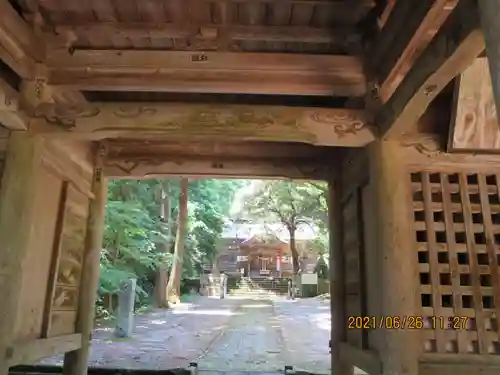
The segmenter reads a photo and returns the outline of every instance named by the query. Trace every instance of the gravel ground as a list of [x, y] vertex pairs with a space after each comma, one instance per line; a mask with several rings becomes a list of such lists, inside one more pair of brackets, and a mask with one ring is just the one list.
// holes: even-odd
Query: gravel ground
[[[264, 294], [254, 296], [230, 297], [223, 300], [201, 296], [191, 303], [185, 303], [173, 310], [156, 309], [136, 317], [134, 334], [131, 338], [119, 339], [114, 337], [112, 328], [101, 327], [94, 331], [91, 347], [90, 366], [136, 369], [163, 369], [187, 367], [190, 362], [197, 361], [200, 370], [210, 371], [238, 371], [273, 372], [282, 371], [285, 365], [292, 365], [295, 369], [320, 374], [330, 374], [330, 360], [328, 344], [330, 332], [329, 300], [316, 298], [291, 301], [284, 298]], [[41, 364], [62, 365], [62, 356], [42, 360]]]

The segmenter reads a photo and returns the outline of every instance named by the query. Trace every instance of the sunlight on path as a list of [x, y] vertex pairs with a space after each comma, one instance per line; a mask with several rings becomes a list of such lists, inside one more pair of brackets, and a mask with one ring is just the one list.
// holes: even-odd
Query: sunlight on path
[[274, 310], [271, 301], [267, 299], [244, 299], [236, 311], [240, 314], [234, 315], [230, 320], [222, 335], [216, 339], [198, 360], [199, 370], [246, 371], [278, 371], [283, 369], [285, 365], [283, 338], [279, 324], [274, 314]]

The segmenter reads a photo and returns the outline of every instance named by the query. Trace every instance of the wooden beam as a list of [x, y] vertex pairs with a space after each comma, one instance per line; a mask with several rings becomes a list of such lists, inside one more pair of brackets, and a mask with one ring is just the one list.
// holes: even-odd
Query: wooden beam
[[0, 242], [2, 244], [0, 254], [2, 261], [0, 265], [0, 293], [2, 297], [2, 307], [0, 311], [0, 352], [4, 354], [0, 355], [0, 373], [7, 374], [14, 353], [12, 347], [14, 343], [16, 326], [15, 322], [18, 315], [23, 277], [27, 270], [23, 267], [26, 256], [30, 250], [29, 246], [33, 225], [37, 218], [35, 210], [34, 199], [40, 176], [39, 170], [43, 151], [43, 139], [39, 137], [33, 137], [24, 132], [12, 132], [10, 136], [6, 161], [1, 183], [0, 198]]
[[0, 58], [22, 78], [32, 78], [36, 62], [44, 61], [45, 53], [43, 41], [36, 37], [29, 26], [13, 8], [8, 1], [2, 0], [0, 3]]
[[397, 0], [387, 0], [387, 3], [380, 17], [379, 18], [378, 24], [380, 29], [382, 29], [385, 25], [395, 5]]
[[418, 9], [421, 9], [423, 17], [421, 19], [416, 15], [417, 9], [413, 9], [411, 16], [418, 19], [414, 24], [410, 23], [406, 25], [405, 32], [399, 32], [397, 37], [394, 43], [391, 47], [391, 54], [385, 56], [384, 62], [381, 69], [378, 69], [382, 81], [379, 94], [383, 102], [386, 102], [392, 95], [410, 69], [416, 59], [425, 49], [451, 13], [457, 4], [459, 0], [423, 0], [418, 3]]
[[105, 156], [105, 148], [99, 147], [95, 153], [93, 182], [92, 187], [92, 194], [95, 198], [90, 201], [84, 252], [82, 264], [82, 274], [80, 283], [77, 319], [75, 326], [77, 332], [81, 333], [82, 337], [82, 344], [80, 348], [66, 353], [64, 358], [63, 373], [70, 375], [84, 375], [88, 373], [88, 368], [91, 334], [94, 328], [96, 296], [99, 284], [99, 264], [104, 232], [105, 209], [107, 200], [108, 182], [103, 173], [103, 160]]
[[58, 354], [79, 349], [82, 344], [82, 334], [69, 334], [50, 338], [38, 339], [16, 344], [9, 350], [12, 351], [12, 356], [9, 360], [9, 366], [13, 366], [23, 364], [33, 363], [41, 359], [54, 356]]
[[220, 141], [200, 140], [194, 141], [190, 139], [182, 141], [176, 140], [132, 140], [123, 138], [100, 141], [105, 146], [108, 151], [108, 158], [133, 157], [137, 157], [148, 156], [152, 154], [174, 155], [181, 158], [186, 157], [215, 158], [227, 157], [236, 158], [256, 158], [271, 159], [277, 162], [282, 159], [288, 159], [292, 157], [295, 159], [304, 159], [309, 160], [323, 158], [334, 158], [331, 152], [337, 148], [315, 146], [302, 143], [272, 142], [230, 141]]
[[396, 1], [390, 10], [390, 12], [387, 16], [384, 26], [381, 31], [377, 36], [368, 54], [369, 58], [367, 61], [372, 71], [376, 72], [377, 70], [394, 41], [402, 30], [404, 30], [404, 25], [406, 20], [417, 0], [408, 0], [404, 1]]
[[97, 103], [84, 109], [67, 108], [66, 112], [59, 106], [49, 106], [47, 110], [37, 113], [38, 118], [31, 122], [30, 130], [35, 133], [50, 134], [54, 137], [94, 140], [118, 137], [155, 139], [162, 138], [224, 139], [231, 140], [297, 142], [319, 145], [361, 147], [374, 140], [373, 127], [366, 123], [363, 110], [291, 107], [277, 106], [224, 105], [155, 103]]
[[[376, 315], [401, 317], [415, 315], [421, 309], [419, 296], [414, 292], [418, 285], [418, 278], [409, 276], [417, 275], [419, 265], [411, 259], [414, 254], [414, 227], [411, 194], [408, 182], [409, 177], [408, 166], [404, 157], [405, 147], [396, 140], [374, 142], [368, 147], [369, 171], [371, 188], [367, 196], [374, 204], [369, 207], [372, 216], [385, 219], [374, 221], [375, 240], [378, 253], [373, 271], [378, 282]], [[370, 373], [418, 375], [418, 361], [421, 349], [421, 335], [418, 330], [406, 329], [384, 329], [379, 332], [379, 342], [384, 343], [378, 347], [378, 355], [383, 366], [379, 367], [376, 361], [369, 361], [377, 365]], [[357, 358], [361, 362], [362, 356]]]
[[[73, 25], [63, 25], [55, 27], [56, 32], [61, 35], [74, 35], [88, 39], [99, 38], [105, 36], [111, 38], [118, 36], [137, 38], [166, 38], [185, 39], [197, 37], [204, 39], [216, 39], [217, 35], [223, 33], [228, 39], [233, 40], [280, 42], [320, 43], [347, 44], [348, 40], [356, 36], [354, 29], [336, 29], [315, 28], [299, 26], [269, 26], [221, 25], [215, 24], [201, 25], [180, 25], [176, 23], [163, 23], [159, 24], [140, 22], [97, 22]], [[216, 38], [211, 38], [206, 35], [205, 30], [213, 30]]]
[[500, 153], [500, 131], [498, 118], [492, 88], [488, 62], [486, 57], [480, 57], [468, 68], [461, 75], [455, 82], [455, 92], [451, 114], [452, 115], [449, 135], [448, 152], [465, 152]]
[[478, 2], [482, 26], [486, 44], [486, 53], [488, 58], [493, 91], [497, 112], [500, 112], [500, 0], [479, 0]]
[[48, 57], [49, 75], [49, 84], [83, 90], [110, 91], [160, 91], [226, 93], [252, 93], [318, 95], [363, 96], [366, 91], [366, 84], [360, 59], [351, 56], [303, 55], [272, 53], [188, 52], [180, 51], [145, 51], [77, 50], [72, 56], [66, 51], [53, 51]]
[[461, 0], [444, 25], [426, 49], [417, 60], [414, 65], [389, 101], [385, 104], [377, 116], [376, 121], [384, 137], [389, 137], [412, 131], [419, 119], [432, 101], [447, 84], [474, 62], [475, 58], [484, 50], [484, 39], [481, 31], [477, 9], [474, 0]]
[[0, 124], [10, 130], [27, 130], [29, 118], [21, 111], [20, 102], [20, 93], [14, 89], [4, 80], [0, 77]]
[[230, 178], [280, 178], [303, 179], [326, 179], [328, 171], [323, 162], [319, 160], [296, 159], [290, 158], [278, 160], [267, 158], [202, 157], [181, 157], [174, 155], [167, 155], [155, 154], [148, 157], [132, 157], [112, 158], [105, 161], [104, 174], [113, 178], [151, 178], [168, 175], [191, 177]]

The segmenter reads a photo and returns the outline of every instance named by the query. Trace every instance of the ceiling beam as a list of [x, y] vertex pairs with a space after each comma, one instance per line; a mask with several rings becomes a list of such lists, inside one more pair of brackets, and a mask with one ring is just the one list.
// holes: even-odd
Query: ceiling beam
[[104, 162], [104, 175], [114, 178], [153, 178], [168, 175], [191, 177], [218, 178], [284, 178], [312, 180], [327, 180], [329, 173], [328, 163], [323, 160], [284, 159], [280, 160], [259, 158], [189, 157], [180, 157], [173, 155], [165, 155], [158, 154], [145, 157], [107, 158]]
[[[381, 63], [377, 70], [377, 77], [381, 80], [380, 84], [379, 95], [383, 102], [386, 102], [393, 94], [417, 58], [425, 49], [449, 16], [458, 3], [458, 0], [422, 0], [418, 2], [409, 15], [413, 22], [409, 21], [405, 23], [404, 31], [400, 30], [396, 33], [397, 36]], [[403, 0], [395, 5], [403, 8]]]
[[22, 78], [27, 79], [33, 78], [33, 73], [37, 62], [43, 62], [45, 55], [45, 49], [43, 41], [35, 36], [35, 35], [23, 18], [16, 12], [7, 0], [2, 0], [0, 3], [0, 58], [14, 71]]
[[118, 36], [137, 38], [165, 38], [184, 39], [195, 38], [216, 40], [222, 35], [230, 40], [237, 41], [296, 42], [305, 43], [324, 43], [340, 45], [347, 45], [356, 41], [356, 33], [354, 29], [335, 29], [315, 28], [299, 26], [246, 26], [210, 24], [204, 25], [184, 25], [173, 23], [163, 23], [159, 24], [143, 22], [94, 22], [94, 23], [59, 25], [55, 27], [57, 33], [74, 41], [75, 37], [83, 37], [89, 40], [105, 37], [112, 38]]
[[277, 160], [284, 159], [311, 159], [327, 157], [335, 149], [330, 147], [315, 146], [303, 143], [271, 142], [232, 141], [221, 141], [199, 140], [195, 141], [191, 140], [168, 140], [164, 141], [146, 140], [114, 139], [100, 141], [107, 148], [107, 154], [111, 157], [140, 157], [155, 154], [175, 155], [181, 157], [190, 156], [216, 158], [226, 157], [237, 158], [260, 158]]
[[37, 133], [50, 134], [55, 137], [91, 140], [99, 140], [107, 138], [159, 139], [182, 139], [227, 140], [301, 142], [316, 145], [362, 147], [375, 139], [373, 128], [365, 119], [363, 110], [345, 109], [310, 108], [275, 106], [225, 105], [154, 103], [94, 103], [84, 108], [76, 108], [57, 105], [40, 106], [37, 110], [36, 118], [30, 122], [30, 131]]
[[361, 59], [351, 56], [313, 55], [276, 53], [187, 52], [181, 51], [127, 51], [105, 50], [77, 50], [71, 55], [66, 51], [56, 50], [48, 54], [49, 84], [83, 90], [106, 91], [150, 91], [269, 94], [361, 96], [367, 91]]
[[385, 25], [391, 13], [392, 12], [397, 0], [387, 0], [386, 3], [387, 3], [379, 18], [378, 23], [380, 29], [382, 29]]
[[418, 59], [390, 99], [381, 109], [376, 118], [381, 134], [386, 138], [413, 131], [416, 123], [432, 101], [453, 78], [460, 74], [472, 64], [477, 56], [484, 50], [484, 38], [480, 26], [479, 17], [475, 0], [461, 0], [438, 33]]

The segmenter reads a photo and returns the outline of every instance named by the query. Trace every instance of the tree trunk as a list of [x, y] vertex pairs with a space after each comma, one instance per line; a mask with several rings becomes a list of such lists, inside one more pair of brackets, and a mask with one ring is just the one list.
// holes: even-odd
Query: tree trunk
[[[160, 226], [160, 230], [164, 238], [162, 242], [156, 244], [157, 253], [169, 253], [171, 230], [171, 222], [170, 191], [169, 182], [168, 180], [164, 180], [161, 187], [160, 206], [160, 218], [161, 222]], [[158, 307], [168, 307], [167, 294], [168, 269], [164, 263], [160, 263], [156, 274], [155, 287], [155, 305]]]
[[298, 274], [299, 268], [299, 255], [296, 246], [295, 230], [296, 230], [295, 226], [288, 226], [290, 241], [290, 248], [292, 255], [293, 272], [295, 275]]
[[179, 210], [176, 236], [174, 252], [174, 257], [171, 271], [167, 286], [167, 297], [169, 304], [176, 304], [180, 302], [180, 282], [183, 265], [183, 259], [185, 250], [184, 245], [186, 235], [187, 227], [188, 211], [187, 207], [188, 201], [188, 179], [183, 178], [181, 181], [179, 200]]

